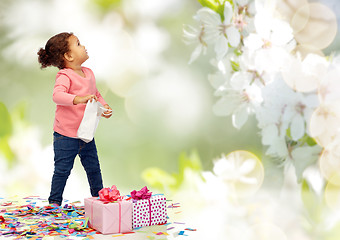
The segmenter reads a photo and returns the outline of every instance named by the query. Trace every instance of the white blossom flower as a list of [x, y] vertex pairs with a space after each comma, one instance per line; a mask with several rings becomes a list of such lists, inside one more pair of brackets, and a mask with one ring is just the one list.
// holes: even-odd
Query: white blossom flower
[[[274, 66], [274, 64], [272, 65], [268, 65], [268, 61], [263, 58], [259, 57], [258, 58], [260, 51], [255, 52], [251, 53], [248, 48], [243, 48], [243, 53], [239, 58], [239, 71], [244, 73], [243, 74], [248, 74], [249, 84], [250, 85], [255, 84], [259, 87], [262, 88], [274, 80], [276, 73], [277, 75], [277, 70]], [[232, 85], [237, 84], [236, 80], [231, 79], [231, 83]]]
[[[321, 56], [314, 54], [308, 54], [303, 60], [299, 53], [295, 55], [297, 56], [292, 55], [287, 59], [286, 63], [282, 69], [282, 74], [285, 81], [291, 88], [297, 91], [304, 92], [310, 92], [316, 90], [320, 84], [321, 80], [325, 76], [329, 64], [325, 58]], [[328, 84], [330, 81], [326, 78], [325, 78]], [[327, 87], [329, 86], [327, 83]]]
[[286, 63], [290, 52], [295, 48], [296, 42], [295, 42], [292, 29], [287, 22], [281, 20], [274, 17], [266, 12], [256, 13], [254, 22], [256, 30], [257, 31], [248, 35], [244, 40], [244, 47], [250, 52], [247, 54], [253, 55], [255, 65], [257, 69], [264, 70], [268, 72], [275, 72], [279, 71]]
[[318, 104], [317, 98], [316, 94], [305, 95], [301, 93], [297, 93], [292, 90], [285, 84], [281, 78], [278, 79], [263, 89], [263, 94], [264, 102], [262, 106], [256, 113], [259, 128], [261, 129], [262, 137], [262, 144], [270, 146], [267, 153], [272, 155], [276, 155], [281, 158], [286, 158], [289, 152], [286, 143], [286, 134], [288, 127], [290, 130], [290, 135], [293, 141], [297, 141], [304, 136], [307, 131], [306, 125], [309, 125], [309, 121], [314, 110]]
[[[254, 22], [256, 30], [256, 33], [251, 33], [245, 40], [245, 45], [249, 48], [254, 51], [263, 48], [261, 49], [276, 47], [281, 47], [291, 51], [294, 46], [295, 48], [295, 42], [293, 32], [293, 30], [288, 23], [280, 19], [274, 18], [267, 14], [263, 13], [264, 14], [257, 13]], [[294, 43], [293, 45], [290, 44]]]
[[241, 36], [239, 31], [233, 24], [232, 20], [233, 16], [233, 8], [229, 2], [225, 0], [224, 9], [224, 19], [222, 22], [221, 16], [217, 13], [209, 8], [202, 8], [198, 11], [196, 16], [199, 21], [204, 25], [204, 31], [206, 35], [207, 42], [214, 44], [214, 49], [216, 54], [216, 58], [219, 60], [223, 58], [227, 54], [229, 47], [228, 48], [229, 43], [232, 47], [236, 47], [239, 45]]
[[319, 104], [318, 99], [316, 94], [310, 94], [306, 95], [299, 93], [295, 93], [293, 97], [291, 98], [287, 109], [284, 113], [284, 118], [290, 122], [289, 126], [290, 128], [290, 133], [293, 140], [296, 141], [303, 137], [307, 130], [306, 125], [309, 126], [310, 119], [313, 112], [318, 105]]
[[[215, 94], [222, 97], [216, 102], [213, 108], [214, 114], [221, 116], [225, 116], [232, 115], [232, 120], [233, 126], [239, 129], [245, 124], [248, 118], [249, 114], [253, 114], [254, 110], [259, 104], [262, 100], [261, 95], [261, 89], [255, 85], [249, 85], [243, 88], [237, 89], [233, 89], [228, 82], [224, 82], [226, 83], [218, 89]], [[247, 77], [238, 81], [238, 82], [247, 81]], [[210, 76], [210, 78], [214, 78], [214, 76]], [[242, 78], [242, 76], [239, 77]]]
[[288, 119], [284, 118], [283, 115], [287, 110], [290, 98], [294, 97], [294, 93], [291, 89], [287, 87], [285, 83], [279, 79], [276, 79], [275, 81], [265, 87], [262, 91], [264, 101], [263, 103], [256, 113], [256, 115], [258, 122], [258, 126], [262, 131], [262, 143], [265, 145], [270, 145], [274, 143], [276, 138], [284, 139], [287, 130], [289, 126], [289, 122]]
[[242, 35], [245, 35], [251, 32], [255, 31], [254, 20], [254, 16], [256, 12], [255, 6], [255, 2], [250, 0], [236, 0], [234, 3], [234, 9], [235, 7], [233, 21], [236, 28], [240, 31]]
[[189, 64], [196, 60], [202, 53], [206, 55], [207, 48], [207, 44], [204, 38], [204, 28], [202, 25], [198, 28], [195, 28], [191, 26], [187, 25], [183, 28], [183, 34], [184, 40], [186, 44], [197, 44], [197, 45], [190, 57]]
[[[221, 97], [214, 107], [214, 111], [216, 115], [223, 116], [231, 115], [233, 126], [239, 129], [245, 124], [250, 114], [253, 114], [260, 105], [263, 100], [261, 90], [266, 83], [270, 81], [270, 75], [262, 73], [261, 74], [251, 67], [251, 64], [245, 64], [246, 60], [242, 54], [242, 57], [229, 59], [227, 64], [224, 60], [219, 61], [219, 63], [225, 62], [219, 65], [220, 72], [213, 75], [209, 75], [208, 79], [217, 91], [214, 94]], [[235, 72], [232, 65], [239, 70]]]
[[230, 77], [230, 75], [236, 71], [237, 71], [238, 68], [237, 63], [239, 60], [237, 55], [233, 53], [228, 53], [225, 58], [224, 58], [220, 60], [214, 59], [211, 60], [211, 64], [218, 69], [221, 73], [229, 75], [228, 76], [229, 79]]

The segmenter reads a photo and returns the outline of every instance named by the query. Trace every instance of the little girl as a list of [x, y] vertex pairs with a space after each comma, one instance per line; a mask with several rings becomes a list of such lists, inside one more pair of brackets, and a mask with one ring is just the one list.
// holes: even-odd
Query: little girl
[[90, 100], [97, 100], [108, 110], [101, 115], [107, 118], [112, 116], [112, 110], [103, 98], [97, 89], [94, 74], [90, 69], [81, 66], [89, 57], [85, 48], [79, 41], [77, 37], [71, 33], [64, 32], [56, 35], [50, 38], [45, 45], [45, 49], [41, 48], [38, 52], [38, 59], [42, 69], [52, 65], [60, 69], [57, 74], [53, 92], [53, 100], [56, 104], [56, 108], [54, 124], [53, 128], [54, 132], [53, 147], [54, 145], [54, 171], [49, 199], [49, 203], [53, 204], [61, 205], [63, 192], [69, 175], [73, 167], [75, 156], [79, 155], [82, 164], [86, 172], [92, 196], [98, 196], [98, 193], [103, 187], [102, 179], [95, 141], [87, 143], [77, 138], [77, 131], [82, 120], [86, 104]]

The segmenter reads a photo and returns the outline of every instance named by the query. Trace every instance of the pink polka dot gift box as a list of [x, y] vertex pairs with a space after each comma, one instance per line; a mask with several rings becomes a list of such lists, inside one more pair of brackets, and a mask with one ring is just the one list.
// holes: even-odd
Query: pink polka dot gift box
[[120, 194], [115, 185], [110, 188], [103, 188], [99, 193], [99, 198], [95, 197], [87, 198], [84, 199], [85, 211], [85, 218], [88, 219], [88, 226], [104, 234], [109, 234], [130, 232], [132, 229], [132, 205], [131, 201], [127, 201], [124, 197], [120, 196]]
[[133, 203], [132, 225], [133, 228], [137, 228], [145, 226], [164, 224], [167, 222], [166, 197], [162, 194], [158, 194], [154, 195], [145, 187], [138, 191], [135, 190], [131, 192], [131, 202]]

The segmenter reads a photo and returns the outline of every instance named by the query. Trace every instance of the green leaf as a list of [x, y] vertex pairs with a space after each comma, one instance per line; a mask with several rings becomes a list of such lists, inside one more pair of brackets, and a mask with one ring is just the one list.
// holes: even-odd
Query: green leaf
[[10, 168], [13, 164], [15, 156], [12, 150], [9, 145], [9, 138], [12, 134], [13, 130], [13, 126], [11, 117], [9, 112], [5, 105], [1, 102], [0, 103], [0, 151], [4, 156], [8, 162]]
[[305, 143], [309, 145], [310, 146], [315, 146], [317, 143], [314, 138], [311, 137], [307, 134], [306, 133], [303, 137], [298, 140], [301, 144], [304, 144]]
[[177, 182], [176, 178], [163, 170], [159, 168], [153, 167], [155, 168], [149, 168], [144, 170], [142, 174], [143, 179], [148, 185], [152, 187], [163, 191], [176, 185], [178, 183]]
[[199, 172], [202, 170], [202, 166], [201, 161], [197, 152], [195, 151], [193, 151], [189, 156], [185, 153], [181, 153], [179, 159], [179, 168], [180, 174], [183, 174], [185, 169], [188, 168], [189, 168], [197, 172]]
[[317, 143], [314, 138], [308, 136], [306, 140], [306, 143], [310, 146], [315, 146]]
[[24, 120], [26, 116], [27, 102], [20, 102], [20, 103], [16, 105], [14, 109], [12, 109], [11, 114], [12, 118], [15, 123], [16, 120], [20, 121], [24, 121]]
[[9, 165], [9, 167], [11, 167], [14, 161], [15, 155], [10, 147], [8, 141], [9, 143], [9, 136], [4, 137], [0, 138], [0, 151], [5, 157], [8, 161]]
[[291, 132], [289, 127], [286, 131], [286, 136], [291, 139], [292, 137], [291, 136]]
[[234, 61], [230, 60], [231, 66], [233, 71], [236, 72], [240, 70], [240, 66], [239, 63], [238, 63]]
[[198, 0], [198, 1], [203, 7], [207, 7], [217, 12], [218, 4], [217, 5], [216, 1], [206, 0]]
[[11, 135], [13, 130], [11, 118], [9, 112], [6, 107], [1, 101], [0, 103], [0, 138]]
[[240, 49], [236, 48], [234, 50], [234, 54], [237, 56], [241, 56], [242, 55], [242, 51]]
[[185, 170], [189, 168], [190, 169], [195, 172], [201, 172], [202, 170], [202, 166], [201, 161], [197, 152], [195, 151], [193, 151], [189, 156], [185, 153], [184, 152], [180, 154], [179, 161], [179, 172], [180, 173], [176, 174], [177, 184], [178, 187], [183, 182], [185, 175]]
[[186, 168], [194, 172], [202, 172], [202, 166], [201, 161], [197, 152], [193, 151], [189, 156], [185, 153], [181, 153], [179, 157], [179, 173], [170, 174], [163, 170], [159, 168], [149, 168], [143, 171], [142, 176], [143, 179], [148, 185], [163, 191], [171, 189], [172, 190], [177, 189], [183, 182], [185, 175]]
[[198, 1], [203, 7], [207, 7], [211, 9], [220, 15], [222, 22], [224, 19], [224, 3], [226, 2], [230, 2], [230, 3], [233, 7], [233, 1], [231, 0], [198, 0]]

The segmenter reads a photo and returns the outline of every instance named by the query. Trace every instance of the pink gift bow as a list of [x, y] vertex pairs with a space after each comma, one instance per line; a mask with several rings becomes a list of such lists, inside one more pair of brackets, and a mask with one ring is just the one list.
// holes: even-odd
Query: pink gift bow
[[99, 191], [99, 198], [101, 201], [108, 202], [112, 202], [116, 201], [121, 200], [120, 192], [119, 191], [115, 185], [114, 185], [110, 188], [104, 188]]
[[131, 197], [135, 200], [150, 199], [150, 198], [152, 194], [152, 192], [149, 192], [148, 188], [146, 186], [144, 187], [139, 191], [133, 190], [131, 193]]

